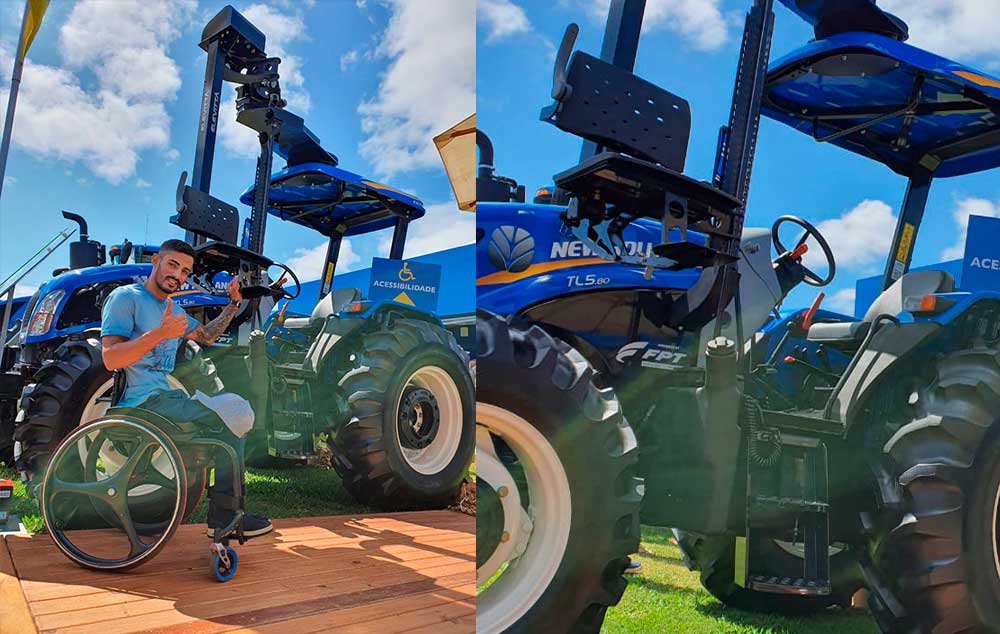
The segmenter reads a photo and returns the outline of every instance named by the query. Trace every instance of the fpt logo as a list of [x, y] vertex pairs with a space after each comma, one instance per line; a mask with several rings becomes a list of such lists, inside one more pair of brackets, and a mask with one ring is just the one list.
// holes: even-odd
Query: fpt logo
[[534, 255], [534, 238], [527, 230], [518, 227], [507, 225], [496, 227], [491, 235], [488, 250], [488, 258], [491, 264], [498, 269], [516, 273], [526, 270], [531, 263]]
[[686, 366], [685, 360], [690, 355], [680, 346], [669, 344], [660, 344], [650, 345], [650, 342], [641, 341], [627, 344], [618, 350], [616, 357], [617, 361], [624, 364], [638, 358], [642, 367], [652, 368], [664, 370], [675, 370]]

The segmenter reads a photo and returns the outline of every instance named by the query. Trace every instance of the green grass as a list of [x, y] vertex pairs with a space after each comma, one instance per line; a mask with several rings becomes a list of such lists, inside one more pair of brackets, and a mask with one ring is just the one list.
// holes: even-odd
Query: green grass
[[[246, 480], [247, 486], [247, 512], [274, 518], [279, 518], [366, 513], [373, 511], [356, 502], [342, 486], [340, 477], [332, 470], [290, 464], [287, 468], [277, 469], [248, 468]], [[31, 532], [40, 532], [44, 526], [36, 503], [27, 497], [25, 490], [14, 470], [0, 466], [0, 479], [7, 478], [14, 480], [14, 490], [9, 512], [19, 515], [27, 530]], [[186, 523], [204, 523], [207, 515], [207, 499], [204, 499]]]
[[619, 605], [609, 610], [602, 633], [611, 634], [644, 634], [654, 632], [685, 634], [879, 634], [873, 619], [865, 611], [832, 609], [822, 614], [803, 618], [789, 618], [773, 615], [754, 614], [728, 608], [712, 597], [701, 587], [697, 573], [688, 571], [668, 529], [643, 527], [642, 536], [643, 553], [637, 557], [643, 566], [638, 573], [628, 575], [629, 585]]

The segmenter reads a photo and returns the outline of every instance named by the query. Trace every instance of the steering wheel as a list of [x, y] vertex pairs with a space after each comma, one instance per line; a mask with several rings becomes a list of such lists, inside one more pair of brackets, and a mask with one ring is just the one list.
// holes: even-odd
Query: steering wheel
[[244, 299], [254, 299], [267, 296], [273, 296], [277, 299], [294, 299], [299, 296], [301, 290], [301, 286], [297, 277], [287, 266], [281, 263], [276, 262], [272, 264], [282, 269], [282, 273], [278, 280], [285, 276], [286, 274], [290, 276], [296, 285], [296, 289], [294, 293], [290, 293], [282, 286], [277, 286], [276, 284], [266, 285], [250, 285], [241, 287], [240, 292]]
[[[822, 287], [831, 283], [836, 273], [836, 262], [830, 246], [815, 226], [803, 219], [793, 215], [783, 215], [773, 224], [771, 232], [773, 241], [778, 252], [783, 256], [792, 252], [804, 245], [810, 237], [814, 237], [821, 247], [826, 258], [829, 270], [828, 274], [825, 278], [821, 278], [811, 270], [800, 263], [805, 274], [803, 281], [811, 286]], [[792, 249], [786, 249], [779, 239], [779, 228], [786, 222], [800, 226], [805, 232]]]

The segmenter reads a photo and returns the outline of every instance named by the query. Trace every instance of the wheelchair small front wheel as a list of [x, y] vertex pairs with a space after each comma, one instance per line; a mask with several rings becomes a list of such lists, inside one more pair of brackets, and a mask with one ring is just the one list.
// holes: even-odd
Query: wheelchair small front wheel
[[[39, 500], [44, 521], [54, 543], [66, 556], [82, 567], [95, 570], [124, 570], [138, 565], [154, 557], [169, 540], [182, 520], [187, 498], [187, 478], [181, 454], [169, 436], [150, 422], [130, 416], [119, 415], [95, 420], [76, 429], [63, 440], [52, 455], [43, 477]], [[154, 484], [170, 494], [165, 496], [162, 514], [138, 523], [133, 517], [137, 496], [129, 495], [130, 490]], [[111, 450], [124, 459], [112, 465], [101, 458]], [[153, 464], [154, 453], [160, 466], [167, 465], [167, 470]], [[89, 448], [85, 453], [78, 450], [82, 443]]]
[[211, 570], [217, 581], [224, 583], [232, 579], [236, 572], [238, 564], [238, 557], [236, 551], [230, 547], [225, 547], [225, 557], [218, 552], [212, 552]]

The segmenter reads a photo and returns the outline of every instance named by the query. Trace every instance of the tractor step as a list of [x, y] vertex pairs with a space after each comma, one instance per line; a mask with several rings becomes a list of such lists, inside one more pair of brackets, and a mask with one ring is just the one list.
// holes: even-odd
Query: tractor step
[[[761, 592], [810, 596], [828, 595], [831, 591], [830, 560], [828, 458], [826, 445], [820, 437], [796, 434], [787, 426], [775, 424], [770, 412], [762, 409], [751, 398], [745, 403], [743, 421], [748, 443], [746, 535], [738, 541], [736, 578], [738, 585]], [[787, 541], [801, 546], [801, 567], [796, 570], [775, 569], [772, 562], [748, 546], [762, 540]]]
[[763, 495], [756, 495], [751, 498], [751, 502], [753, 506], [775, 509], [799, 510], [804, 511], [827, 512], [829, 508], [829, 504], [822, 501], [799, 498], [783, 497]]
[[803, 596], [826, 596], [831, 594], [832, 588], [830, 583], [812, 579], [783, 577], [760, 575], [750, 575], [747, 588], [758, 591], [779, 594], [789, 594]]

